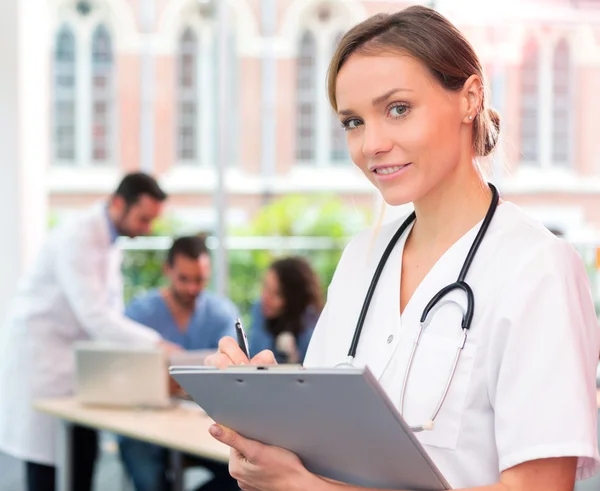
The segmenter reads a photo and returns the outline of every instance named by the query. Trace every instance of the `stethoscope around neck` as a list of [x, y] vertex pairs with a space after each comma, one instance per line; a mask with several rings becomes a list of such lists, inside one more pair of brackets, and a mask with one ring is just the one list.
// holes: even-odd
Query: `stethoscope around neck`
[[[420, 318], [420, 327], [412, 347], [407, 367], [405, 371], [400, 399], [400, 412], [404, 413], [404, 403], [408, 381], [414, 360], [422, 335], [429, 324], [431, 311], [443, 301], [455, 304], [462, 310], [462, 335], [453, 362], [452, 368], [441, 397], [430, 418], [424, 424], [411, 427], [412, 431], [417, 432], [433, 429], [435, 420], [444, 403], [452, 383], [460, 357], [466, 343], [468, 334], [474, 314], [474, 295], [472, 290], [465, 279], [477, 251], [489, 227], [499, 202], [499, 195], [495, 185], [489, 184], [492, 195], [491, 202], [480, 228], [473, 242], [461, 269], [457, 281], [448, 285], [440, 290], [428, 303], [424, 309]], [[387, 261], [398, 241], [417, 216], [414, 211], [401, 225], [388, 244], [378, 264], [366, 294], [359, 316], [350, 347], [348, 351], [346, 362], [337, 365], [337, 367], [353, 367], [359, 341], [370, 304], [382, 272]], [[445, 297], [457, 290], [463, 291], [467, 300], [465, 309], [457, 302]]]

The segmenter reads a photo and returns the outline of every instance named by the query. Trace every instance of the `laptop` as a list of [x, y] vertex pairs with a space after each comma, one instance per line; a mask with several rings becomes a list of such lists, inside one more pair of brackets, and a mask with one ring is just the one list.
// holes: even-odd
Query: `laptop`
[[75, 346], [76, 398], [83, 404], [113, 407], [140, 408], [164, 408], [172, 406], [172, 400], [169, 394], [169, 386], [168, 363], [161, 351], [157, 349], [135, 348], [92, 342], [82, 342]]

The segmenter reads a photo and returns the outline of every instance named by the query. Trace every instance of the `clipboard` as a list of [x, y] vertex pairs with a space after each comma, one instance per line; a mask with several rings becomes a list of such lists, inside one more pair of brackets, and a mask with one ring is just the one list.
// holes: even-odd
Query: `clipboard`
[[321, 476], [353, 485], [383, 489], [409, 489], [415, 491], [438, 491], [452, 489], [426, 452], [368, 368], [318, 369], [292, 369], [281, 366], [236, 366], [221, 370], [211, 367], [169, 367], [170, 375], [212, 419], [248, 438], [287, 449], [296, 454], [309, 471]]

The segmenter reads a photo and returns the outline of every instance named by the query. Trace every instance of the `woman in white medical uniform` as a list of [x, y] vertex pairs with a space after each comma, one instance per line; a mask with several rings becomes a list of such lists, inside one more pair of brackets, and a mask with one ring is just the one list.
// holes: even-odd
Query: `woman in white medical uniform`
[[[379, 14], [352, 28], [340, 42], [329, 69], [329, 97], [346, 131], [351, 158], [391, 206], [413, 202], [416, 215], [359, 235], [346, 247], [329, 289], [327, 303], [316, 328], [305, 361], [306, 366], [368, 365], [441, 471], [453, 488], [492, 491], [572, 491], [575, 479], [590, 477], [599, 468], [595, 375], [600, 347], [598, 327], [585, 270], [575, 249], [526, 216], [516, 205], [499, 200], [496, 189], [484, 181], [477, 159], [491, 153], [498, 139], [499, 117], [488, 106], [482, 67], [474, 51], [459, 31], [437, 12], [416, 5], [393, 15]], [[248, 440], [216, 424], [210, 429], [214, 437], [232, 447], [230, 470], [245, 491], [332, 491], [358, 488], [325, 480], [308, 472], [297, 457], [287, 451]], [[234, 340], [226, 337], [208, 363], [221, 367], [247, 362]], [[273, 363], [271, 352], [261, 352], [251, 363]], [[416, 353], [411, 351], [423, 321], [424, 327]], [[466, 340], [455, 368], [452, 363], [466, 333]], [[444, 387], [452, 374], [448, 393]]]

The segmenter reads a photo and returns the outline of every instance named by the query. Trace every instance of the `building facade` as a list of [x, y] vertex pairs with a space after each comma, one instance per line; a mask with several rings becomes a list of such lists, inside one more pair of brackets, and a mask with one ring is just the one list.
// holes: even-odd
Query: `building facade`
[[[223, 0], [225, 22], [218, 23], [219, 7], [214, 0], [49, 0], [49, 13], [52, 151], [49, 177], [51, 210], [58, 215], [83, 207], [110, 192], [123, 172], [142, 168], [158, 176], [171, 196], [169, 209], [196, 228], [211, 229], [215, 224], [215, 193], [221, 178], [226, 192], [228, 223], [246, 222], [267, 200], [290, 192], [335, 194], [355, 206], [374, 206], [375, 192], [349, 160], [343, 131], [328, 105], [325, 87], [326, 66], [339, 38], [351, 26], [376, 12], [397, 10], [415, 2], [354, 0]], [[434, 5], [462, 29], [480, 54], [491, 89], [492, 104], [502, 115], [502, 134], [499, 152], [485, 165], [506, 196], [554, 229], [576, 240], [600, 234], [600, 134], [595, 115], [600, 114], [600, 1], [550, 0], [535, 2], [508, 0], [492, 6], [465, 0], [438, 0]]]

